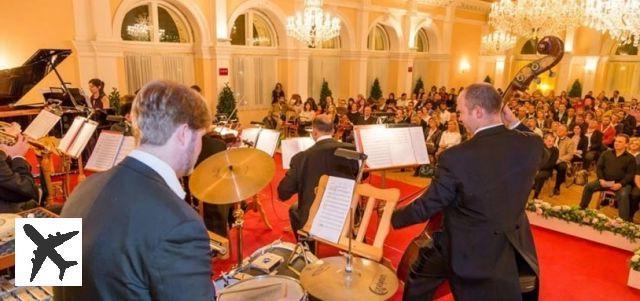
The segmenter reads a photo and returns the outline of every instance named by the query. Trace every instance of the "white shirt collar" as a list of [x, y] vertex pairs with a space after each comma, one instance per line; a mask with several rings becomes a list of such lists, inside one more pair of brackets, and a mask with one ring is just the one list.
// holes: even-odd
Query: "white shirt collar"
[[476, 131], [474, 132], [474, 136], [475, 135], [479, 132], [484, 130], [496, 127], [503, 125], [503, 123], [495, 123], [497, 124], [493, 124], [476, 129]]
[[177, 177], [175, 172], [168, 164], [157, 157], [149, 153], [136, 149], [129, 153], [128, 157], [134, 158], [152, 169], [160, 175], [169, 187], [179, 198], [184, 199], [186, 194], [179, 181]]
[[318, 138], [316, 141], [317, 142], [319, 142], [323, 140], [330, 139], [333, 137], [330, 135], [323, 135], [319, 137]]

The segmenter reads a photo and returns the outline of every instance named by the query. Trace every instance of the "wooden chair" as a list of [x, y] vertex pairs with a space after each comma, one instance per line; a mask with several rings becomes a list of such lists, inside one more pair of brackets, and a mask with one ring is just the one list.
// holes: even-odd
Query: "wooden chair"
[[[390, 230], [391, 222], [391, 216], [400, 198], [400, 192], [397, 188], [383, 189], [377, 188], [369, 184], [357, 184], [355, 195], [351, 202], [351, 207], [354, 213], [357, 205], [361, 198], [365, 200], [366, 205], [360, 226], [355, 237], [351, 240], [352, 250], [354, 254], [374, 261], [381, 262], [383, 258], [383, 250], [384, 242]], [[325, 175], [320, 178], [317, 189], [316, 195], [309, 214], [309, 218], [300, 233], [302, 235], [306, 235], [310, 232], [313, 221], [318, 211], [329, 177]], [[365, 243], [365, 236], [371, 220], [371, 217], [378, 202], [384, 202], [384, 211], [378, 222], [378, 227], [372, 244]], [[336, 244], [320, 238], [314, 237], [316, 241], [324, 243], [345, 251], [349, 249], [349, 231], [349, 218], [347, 218], [343, 227], [338, 243]]]

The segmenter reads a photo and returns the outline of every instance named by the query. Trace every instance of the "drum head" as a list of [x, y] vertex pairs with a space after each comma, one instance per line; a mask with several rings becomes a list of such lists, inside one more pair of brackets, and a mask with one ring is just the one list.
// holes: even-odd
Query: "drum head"
[[243, 300], [262, 301], [280, 300], [295, 301], [305, 300], [306, 294], [301, 285], [298, 281], [292, 278], [284, 276], [259, 276], [233, 284], [220, 291], [218, 298], [219, 301], [239, 301]]

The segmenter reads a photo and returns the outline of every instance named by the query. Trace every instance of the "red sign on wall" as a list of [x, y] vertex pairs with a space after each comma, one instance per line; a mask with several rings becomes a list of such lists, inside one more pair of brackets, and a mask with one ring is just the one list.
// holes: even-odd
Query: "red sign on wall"
[[222, 76], [228, 76], [228, 68], [219, 68], [219, 75]]
[[408, 67], [408, 71], [410, 74], [413, 70], [413, 67]]

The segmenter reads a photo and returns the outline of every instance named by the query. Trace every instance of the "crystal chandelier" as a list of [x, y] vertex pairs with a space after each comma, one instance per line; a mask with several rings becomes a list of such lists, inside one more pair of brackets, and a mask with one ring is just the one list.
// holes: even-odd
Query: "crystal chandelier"
[[541, 38], [546, 35], [558, 35], [562, 32], [577, 27], [582, 23], [583, 11], [580, 0], [547, 0], [543, 1], [535, 0], [520, 0], [516, 1], [508, 0], [500, 0], [491, 4], [491, 10], [489, 14], [489, 24], [494, 28], [520, 36], [533, 39]]
[[287, 26], [286, 24], [287, 35], [292, 37], [305, 43], [310, 47], [314, 48], [321, 43], [339, 36], [340, 32], [340, 20], [336, 17], [332, 17], [327, 13], [322, 11], [323, 0], [304, 0], [305, 6], [303, 13], [297, 12], [295, 16], [291, 16], [287, 18]]
[[[135, 40], [144, 41], [149, 41], [151, 32], [153, 28], [147, 14], [138, 15], [135, 24], [127, 26], [127, 34]], [[161, 39], [164, 35], [166, 30], [162, 29], [157, 30]]]
[[454, 0], [418, 0], [419, 3], [428, 4], [428, 5], [437, 6], [448, 6], [454, 2]]
[[488, 54], [498, 54], [510, 49], [514, 47], [516, 42], [516, 37], [503, 31], [498, 30], [491, 33], [482, 37], [481, 48], [482, 51]]
[[611, 37], [622, 45], [631, 44], [637, 47], [640, 43], [640, 1], [636, 0], [585, 0], [586, 25], [604, 33], [608, 32]]

